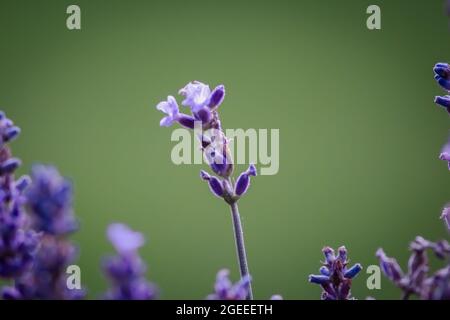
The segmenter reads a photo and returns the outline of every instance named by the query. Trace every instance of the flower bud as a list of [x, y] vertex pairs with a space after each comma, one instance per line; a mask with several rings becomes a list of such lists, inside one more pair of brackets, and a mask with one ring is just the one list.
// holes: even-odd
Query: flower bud
[[7, 160], [0, 164], [0, 174], [8, 174], [13, 172], [21, 165], [21, 161], [19, 159], [15, 158], [11, 158]]
[[447, 96], [436, 96], [434, 100], [435, 103], [444, 108], [446, 108], [447, 112], [449, 112], [450, 114], [450, 96], [446, 95]]
[[209, 175], [208, 173], [202, 170], [201, 169], [200, 176], [202, 180], [208, 181], [209, 186], [212, 193], [218, 197], [223, 197], [224, 193], [224, 190], [221, 182], [217, 177]]
[[213, 90], [209, 98], [208, 105], [209, 108], [213, 109], [219, 106], [223, 102], [225, 95], [225, 89], [223, 85], [219, 85]]
[[235, 193], [238, 197], [246, 193], [250, 185], [250, 176], [256, 176], [256, 168], [252, 163], [246, 171], [242, 173], [241, 173], [237, 180], [235, 188]]
[[7, 142], [11, 141], [18, 137], [18, 136], [20, 133], [20, 128], [16, 126], [12, 126], [14, 127], [7, 128], [5, 131], [5, 133], [4, 140]]
[[362, 267], [359, 263], [357, 264], [356, 264], [350, 268], [346, 270], [345, 274], [344, 272], [344, 277], [350, 279], [354, 278], [362, 269]]

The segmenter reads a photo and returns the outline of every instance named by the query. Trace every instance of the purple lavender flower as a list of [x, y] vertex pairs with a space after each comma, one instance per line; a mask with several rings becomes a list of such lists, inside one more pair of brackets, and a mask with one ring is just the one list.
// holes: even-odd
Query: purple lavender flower
[[23, 177], [16, 181], [14, 175], [15, 170], [20, 166], [20, 160], [12, 157], [11, 152], [7, 143], [18, 137], [20, 131], [6, 115], [0, 111], [0, 277], [7, 278], [13, 278], [19, 276], [28, 270], [32, 264], [39, 240], [39, 235], [27, 227], [27, 218], [24, 212], [23, 207], [24, 200], [23, 193], [29, 183], [29, 177]]
[[379, 248], [376, 253], [377, 258], [378, 257], [380, 264], [381, 269], [388, 279], [398, 285], [400, 284], [401, 280], [404, 276], [403, 272], [396, 259], [388, 257], [387, 256], [383, 250], [383, 249]]
[[78, 300], [83, 298], [85, 294], [84, 289], [69, 289], [67, 286], [67, 276], [66, 271], [67, 267], [75, 261], [78, 255], [78, 249], [66, 239], [61, 239], [52, 235], [44, 234], [41, 239], [39, 249], [35, 257], [33, 265], [30, 271], [26, 272], [21, 276], [16, 279], [14, 287], [5, 287], [2, 294], [5, 299], [24, 300], [36, 299], [43, 300]]
[[26, 191], [26, 201], [31, 224], [35, 230], [39, 231], [41, 235], [41, 240], [31, 268], [16, 279], [14, 288], [6, 288], [4, 292], [4, 298], [27, 299], [81, 299], [84, 295], [84, 289], [68, 289], [66, 269], [75, 261], [78, 255], [78, 249], [67, 239], [68, 235], [77, 229], [77, 223], [74, 216], [72, 205], [72, 187], [70, 182], [61, 176], [56, 168], [49, 166], [37, 165], [32, 168], [32, 183]]
[[116, 250], [119, 255], [110, 257], [105, 260], [103, 269], [111, 282], [111, 287], [105, 295], [105, 299], [118, 300], [147, 300], [156, 298], [156, 287], [145, 279], [146, 268], [145, 264], [141, 259], [138, 253], [138, 249], [144, 244], [144, 238], [142, 234], [131, 230], [128, 226], [117, 223], [109, 225], [107, 232], [108, 238]]
[[[194, 81], [189, 83], [178, 92], [184, 97], [182, 105], [190, 108], [192, 117], [195, 121], [195, 125], [199, 124], [202, 130], [201, 134], [197, 134], [201, 144], [204, 156], [211, 169], [218, 177], [211, 175], [202, 170], [201, 174], [201, 178], [207, 182], [212, 193], [216, 196], [224, 199], [231, 209], [236, 246], [241, 274], [242, 281], [249, 282], [247, 299], [252, 299], [252, 292], [246, 255], [243, 234], [237, 202], [241, 196], [245, 194], [250, 184], [250, 176], [256, 176], [256, 169], [254, 165], [251, 165], [248, 170], [241, 174], [235, 184], [231, 177], [234, 171], [234, 167], [229, 148], [228, 140], [223, 132], [219, 116], [217, 109], [223, 102], [225, 95], [225, 89], [223, 85], [219, 85], [212, 92], [209, 86], [198, 81]], [[167, 116], [161, 120], [160, 126], [169, 125], [176, 121], [183, 125], [179, 119], [178, 106], [174, 98], [167, 101], [157, 105], [157, 109], [165, 112]]]
[[408, 262], [408, 271], [404, 273], [397, 262], [394, 258], [387, 257], [383, 250], [379, 249], [376, 254], [380, 262], [381, 269], [388, 279], [392, 281], [396, 286], [402, 290], [402, 299], [408, 299], [412, 294], [416, 295], [421, 299], [440, 299], [450, 299], [450, 265], [439, 270], [430, 276], [428, 275], [429, 269], [429, 259], [426, 251], [431, 250], [440, 259], [446, 259], [450, 258], [450, 245], [447, 241], [443, 240], [436, 242], [429, 241], [419, 236], [410, 244], [411, 255]]
[[70, 181], [61, 176], [56, 167], [41, 165], [35, 165], [32, 169], [32, 177], [33, 183], [27, 193], [27, 202], [30, 209], [31, 216], [34, 229], [50, 234], [57, 235], [65, 235], [77, 230], [78, 224], [74, 216], [72, 205], [73, 200], [72, 187]]
[[338, 249], [338, 254], [336, 257], [334, 250], [329, 247], [324, 247], [322, 251], [325, 257], [325, 261], [320, 269], [320, 275], [309, 275], [309, 282], [318, 284], [322, 287], [323, 291], [321, 296], [322, 300], [347, 300], [351, 299], [351, 291], [350, 293], [352, 279], [357, 276], [362, 269], [361, 264], [356, 264], [349, 268], [347, 268], [348, 264], [347, 253], [347, 249], [343, 246]]
[[223, 269], [217, 273], [215, 286], [214, 287], [214, 293], [209, 295], [207, 298], [209, 300], [245, 300], [248, 295], [251, 278], [249, 275], [241, 278], [237, 283], [233, 284], [229, 278], [229, 270]]

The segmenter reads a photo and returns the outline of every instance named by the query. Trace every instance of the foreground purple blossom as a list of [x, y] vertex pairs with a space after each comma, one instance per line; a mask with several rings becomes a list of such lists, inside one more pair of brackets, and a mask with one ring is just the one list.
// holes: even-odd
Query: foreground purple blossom
[[447, 260], [450, 258], [450, 245], [445, 239], [437, 242], [431, 242], [419, 236], [410, 244], [411, 257], [409, 258], [407, 272], [403, 272], [400, 266], [395, 259], [387, 256], [381, 247], [376, 254], [379, 260], [381, 268], [386, 277], [402, 290], [402, 299], [408, 299], [411, 295], [415, 295], [419, 298], [425, 300], [450, 300], [450, 264], [440, 269], [433, 274], [429, 275], [430, 268], [427, 250], [432, 251], [438, 259]]
[[27, 190], [26, 195], [27, 206], [32, 226], [42, 234], [39, 248], [35, 256], [32, 267], [26, 272], [15, 279], [15, 286], [6, 288], [3, 293], [4, 297], [10, 299], [58, 299], [65, 300], [82, 298], [85, 292], [81, 289], [68, 290], [66, 268], [75, 261], [78, 255], [78, 249], [68, 239], [69, 234], [76, 230], [77, 223], [74, 217], [72, 205], [72, 190], [71, 183], [60, 175], [56, 168], [50, 166], [38, 165], [33, 168], [31, 177], [33, 182]]
[[32, 169], [32, 178], [33, 182], [32, 186], [27, 193], [27, 203], [29, 207], [31, 215], [32, 223], [34, 229], [48, 234], [57, 235], [65, 235], [74, 232], [79, 228], [73, 212], [73, 194], [72, 185], [70, 181], [61, 176], [57, 169], [53, 166], [35, 165]]
[[27, 227], [27, 218], [24, 212], [23, 204], [25, 200], [23, 194], [30, 182], [29, 178], [25, 177], [15, 180], [14, 172], [19, 167], [21, 163], [19, 159], [13, 158], [8, 143], [17, 138], [20, 133], [20, 129], [14, 125], [12, 121], [6, 117], [4, 113], [0, 111], [0, 278], [11, 278], [18, 277], [29, 269], [32, 263], [39, 241], [39, 235]]
[[115, 223], [108, 226], [107, 235], [109, 240], [117, 251], [117, 255], [106, 259], [103, 267], [104, 271], [111, 282], [111, 287], [105, 295], [104, 299], [121, 300], [146, 300], [155, 299], [157, 294], [156, 287], [145, 279], [146, 267], [139, 255], [138, 250], [145, 242], [144, 238], [142, 234], [134, 231], [124, 224]]
[[351, 283], [353, 278], [357, 276], [362, 269], [362, 266], [358, 263], [349, 268], [348, 267], [347, 250], [343, 246], [338, 249], [338, 253], [336, 256], [333, 249], [329, 247], [324, 247], [322, 251], [325, 257], [323, 265], [320, 269], [320, 275], [309, 275], [309, 282], [318, 284], [322, 287], [323, 291], [321, 296], [322, 300], [347, 300], [351, 299]]
[[203, 180], [208, 182], [210, 191], [216, 196], [223, 199], [230, 206], [232, 218], [238, 258], [241, 275], [241, 280], [248, 284], [247, 298], [252, 299], [252, 291], [244, 242], [243, 234], [237, 202], [249, 189], [251, 176], [256, 176], [256, 168], [252, 163], [247, 170], [240, 174], [235, 183], [232, 177], [234, 167], [229, 147], [229, 142], [222, 129], [218, 109], [225, 97], [225, 86], [219, 85], [212, 90], [208, 85], [194, 80], [178, 91], [184, 98], [182, 105], [190, 108], [190, 115], [180, 113], [178, 105], [174, 97], [170, 96], [166, 100], [159, 103], [156, 108], [167, 115], [160, 122], [160, 126], [169, 126], [176, 122], [188, 129], [200, 128], [201, 133], [194, 129], [201, 144], [204, 157], [214, 175], [202, 170], [200, 176]]
[[209, 295], [207, 298], [209, 300], [245, 300], [248, 295], [249, 288], [251, 277], [248, 275], [240, 279], [237, 283], [233, 284], [229, 278], [229, 270], [223, 269], [217, 273], [216, 280], [214, 287], [214, 293]]
[[[441, 63], [436, 64], [433, 69], [435, 75], [435, 79], [442, 88], [449, 92], [450, 92], [450, 67], [448, 63]], [[450, 95], [446, 95], [444, 96], [436, 96], [434, 100], [435, 103], [444, 108], [450, 113]], [[444, 146], [439, 156], [439, 159], [447, 162], [450, 171], [450, 140]]]

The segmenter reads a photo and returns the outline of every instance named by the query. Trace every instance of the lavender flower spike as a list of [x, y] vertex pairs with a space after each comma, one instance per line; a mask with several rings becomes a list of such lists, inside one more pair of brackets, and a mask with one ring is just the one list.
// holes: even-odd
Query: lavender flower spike
[[351, 287], [351, 280], [362, 270], [362, 266], [360, 264], [356, 264], [348, 269], [347, 249], [343, 246], [338, 249], [338, 255], [336, 256], [333, 249], [329, 247], [325, 247], [322, 251], [325, 257], [324, 265], [320, 269], [320, 275], [309, 275], [309, 282], [319, 284], [323, 290], [321, 298], [324, 300], [347, 300], [352, 299], [350, 291]]
[[123, 224], [118, 223], [114, 223], [109, 226], [107, 230], [107, 235], [109, 240], [115, 248], [117, 252], [125, 254], [129, 252], [134, 252], [144, 244], [145, 240], [142, 234], [134, 231], [127, 226]]
[[212, 91], [208, 99], [208, 100], [207, 104], [210, 109], [214, 109], [220, 106], [220, 105], [223, 101], [225, 96], [225, 89], [223, 85], [219, 85]]
[[200, 175], [203, 180], [208, 181], [209, 186], [212, 193], [218, 197], [223, 197], [224, 195], [224, 189], [222, 185], [222, 183], [217, 177], [209, 175], [208, 173], [203, 170], [201, 170]]
[[398, 285], [400, 282], [403, 276], [404, 276], [400, 266], [394, 258], [387, 257], [387, 256], [383, 250], [383, 249], [379, 248], [376, 253], [376, 255], [379, 260], [381, 268], [384, 274], [393, 282]]
[[209, 102], [211, 91], [208, 85], [202, 83], [198, 81], [194, 81], [189, 83], [183, 88], [179, 90], [179, 94], [186, 98], [182, 101], [182, 105], [190, 107], [193, 113], [197, 112]]
[[105, 295], [105, 298], [111, 300], [148, 300], [156, 298], [156, 287], [145, 279], [146, 268], [145, 264], [140, 257], [137, 250], [144, 244], [144, 238], [141, 233], [134, 231], [124, 224], [114, 223], [109, 226], [107, 232], [108, 238], [116, 250], [119, 255], [110, 257], [105, 260], [103, 269], [107, 276], [111, 281], [111, 287]]
[[450, 113], [450, 96], [448, 95], [444, 96], [436, 96], [434, 102], [444, 108]]
[[244, 277], [234, 285], [229, 278], [229, 270], [225, 269], [221, 269], [217, 274], [216, 281], [214, 288], [214, 293], [207, 297], [208, 300], [245, 300], [248, 294], [249, 286], [251, 279], [249, 275]]
[[[82, 288], [68, 289], [66, 268], [75, 262], [78, 255], [78, 248], [68, 240], [68, 235], [77, 230], [78, 224], [75, 218], [72, 205], [73, 195], [70, 181], [61, 176], [55, 167], [42, 165], [35, 165], [32, 170], [32, 183], [25, 191], [27, 205], [31, 226], [41, 234], [41, 239], [39, 247], [35, 255], [32, 268], [16, 279], [14, 288], [9, 288], [5, 293], [5, 298], [14, 299], [81, 299], [86, 294]], [[24, 187], [22, 182], [16, 186]]]
[[28, 178], [23, 177], [16, 181], [14, 173], [21, 163], [19, 159], [13, 158], [8, 143], [18, 136], [20, 131], [4, 113], [0, 111], [0, 278], [15, 278], [20, 276], [29, 270], [33, 262], [39, 242], [40, 235], [29, 229], [27, 217], [24, 211], [24, 206], [25, 198], [23, 194], [29, 180]]
[[[207, 85], [198, 81], [194, 81], [189, 83], [178, 92], [184, 97], [182, 105], [190, 107], [192, 119], [200, 123], [204, 132], [209, 132], [197, 135], [202, 147], [204, 157], [213, 172], [221, 178], [210, 175], [204, 171], [201, 172], [201, 178], [207, 181], [213, 194], [224, 199], [226, 203], [230, 206], [239, 265], [241, 276], [241, 280], [244, 279], [249, 282], [247, 299], [252, 299], [252, 291], [250, 283], [249, 273], [245, 248], [243, 234], [237, 202], [241, 196], [245, 193], [248, 188], [250, 181], [249, 176], [256, 175], [256, 169], [252, 164], [247, 171], [240, 175], [236, 184], [231, 177], [234, 170], [234, 167], [227, 139], [221, 125], [218, 111], [218, 107], [223, 101], [225, 94], [225, 89], [223, 85], [219, 85], [211, 92], [210, 87]], [[169, 119], [163, 118], [162, 124], [172, 124], [175, 120], [187, 127], [179, 117], [178, 108], [174, 99], [167, 99], [172, 100], [158, 105], [158, 109], [165, 111], [168, 115]]]

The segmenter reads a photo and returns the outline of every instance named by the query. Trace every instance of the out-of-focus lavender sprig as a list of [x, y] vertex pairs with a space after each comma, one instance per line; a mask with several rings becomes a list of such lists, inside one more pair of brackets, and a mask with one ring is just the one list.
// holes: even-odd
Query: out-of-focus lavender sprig
[[338, 253], [336, 256], [333, 249], [329, 247], [324, 247], [322, 251], [325, 257], [325, 261], [323, 262], [323, 266], [319, 269], [320, 273], [319, 275], [309, 275], [309, 282], [318, 284], [322, 287], [323, 291], [321, 296], [322, 300], [346, 300], [353, 299], [351, 296], [351, 287], [352, 279], [357, 276], [362, 269], [362, 266], [358, 263], [349, 268], [348, 267], [347, 249], [343, 246], [338, 249]]
[[214, 287], [214, 293], [207, 296], [207, 300], [245, 300], [248, 294], [249, 286], [251, 279], [250, 274], [240, 279], [237, 283], [233, 284], [229, 278], [229, 270], [223, 269], [217, 273], [216, 280]]
[[[415, 240], [410, 243], [410, 248], [411, 254], [409, 259], [407, 273], [403, 272], [396, 259], [387, 256], [381, 247], [376, 254], [379, 260], [381, 268], [386, 277], [403, 291], [402, 298], [407, 300], [411, 295], [415, 295], [421, 299], [428, 300], [450, 300], [450, 263], [448, 260], [450, 257], [450, 244], [445, 240], [441, 240], [437, 242], [431, 242], [419, 236]], [[427, 250], [432, 251], [436, 257], [442, 260], [447, 260], [447, 266], [437, 271], [433, 274], [429, 276], [429, 262]], [[448, 207], [444, 210], [443, 217], [448, 211]]]
[[141, 233], [131, 230], [128, 226], [119, 223], [115, 223], [108, 226], [107, 235], [109, 240], [117, 252], [117, 255], [106, 259], [103, 266], [104, 271], [111, 283], [111, 287], [103, 298], [114, 300], [148, 300], [155, 299], [157, 295], [157, 290], [155, 286], [147, 281], [145, 277], [146, 269], [146, 265], [139, 256], [138, 249], [144, 244], [145, 240]]
[[60, 175], [57, 169], [51, 166], [35, 165], [32, 170], [32, 183], [26, 193], [27, 207], [32, 227], [42, 234], [39, 248], [36, 254], [32, 268], [19, 277], [15, 279], [15, 286], [4, 289], [3, 296], [8, 299], [58, 299], [65, 300], [82, 298], [84, 294], [84, 289], [68, 289], [66, 269], [75, 261], [78, 255], [78, 248], [69, 241], [68, 236], [78, 227], [73, 213], [72, 202], [72, 190], [71, 183]]
[[[176, 99], [172, 96], [168, 96], [167, 100], [159, 103], [156, 108], [167, 115], [160, 121], [160, 126], [170, 126], [176, 122], [188, 129], [193, 129], [200, 142], [204, 157], [215, 176], [202, 170], [199, 177], [207, 182], [212, 193], [216, 196], [223, 199], [230, 206], [233, 224], [236, 247], [241, 276], [241, 280], [249, 282], [247, 299], [253, 298], [242, 228], [237, 202], [248, 190], [251, 176], [256, 176], [256, 168], [252, 163], [248, 169], [239, 175], [235, 182], [232, 178], [234, 167], [229, 147], [229, 142], [222, 129], [218, 108], [223, 102], [225, 95], [225, 89], [222, 84], [211, 90], [208, 85], [194, 80], [178, 91], [184, 98], [182, 105], [190, 108], [190, 114], [180, 113]], [[198, 133], [197, 127], [201, 129]]]
[[14, 173], [21, 163], [19, 159], [13, 158], [8, 143], [18, 137], [20, 133], [20, 129], [0, 111], [0, 278], [13, 278], [19, 276], [29, 269], [34, 257], [39, 241], [39, 235], [28, 228], [27, 219], [23, 209], [23, 204], [24, 200], [23, 193], [29, 184], [31, 179], [25, 176], [15, 181]]
[[[214, 293], [207, 296], [207, 300], [244, 300], [248, 297], [248, 292], [251, 279], [250, 274], [242, 278], [237, 282], [233, 284], [229, 277], [229, 273], [230, 273], [228, 269], [222, 269], [217, 273], [216, 280], [214, 287]], [[270, 300], [282, 300], [282, 297], [279, 295], [273, 295]]]
[[[438, 84], [445, 90], [449, 93], [450, 91], [450, 64], [441, 62], [440, 63], [436, 63], [433, 69], [435, 75], [434, 77]], [[449, 114], [450, 112], [450, 95], [446, 95], [442, 96], [435, 96], [434, 102], [438, 105], [446, 109]], [[447, 162], [450, 171], [450, 140], [444, 146], [439, 156], [439, 160], [440, 159]]]

